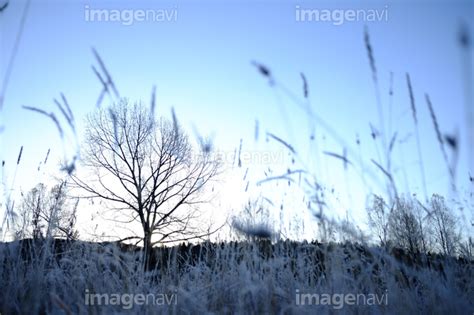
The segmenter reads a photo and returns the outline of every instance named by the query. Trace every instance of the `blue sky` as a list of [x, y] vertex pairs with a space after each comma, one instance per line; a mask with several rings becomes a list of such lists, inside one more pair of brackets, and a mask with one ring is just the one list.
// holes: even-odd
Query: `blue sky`
[[[149, 102], [152, 86], [157, 86], [157, 114], [170, 117], [171, 106], [175, 108], [179, 120], [192, 134], [193, 126], [203, 135], [213, 135], [217, 149], [232, 152], [243, 138], [243, 150], [263, 152], [283, 152], [282, 147], [273, 142], [265, 143], [264, 132], [270, 132], [290, 142], [300, 153], [304, 165], [329, 187], [335, 188], [337, 215], [344, 216], [350, 209], [350, 216], [362, 221], [366, 194], [385, 190], [377, 184], [364, 185], [354, 171], [345, 172], [338, 161], [320, 154], [324, 150], [342, 153], [342, 146], [317, 124], [317, 146], [309, 140], [308, 116], [280, 90], [270, 87], [250, 63], [255, 60], [267, 65], [279, 82], [303, 99], [300, 72], [304, 72], [309, 84], [310, 102], [315, 113], [333, 127], [356, 152], [355, 137], [360, 135], [363, 160], [375, 175], [380, 173], [369, 160], [377, 157], [370, 135], [369, 123], [379, 126], [375, 96], [367, 54], [363, 40], [364, 26], [368, 27], [376, 61], [382, 100], [388, 126], [390, 72], [394, 72], [392, 128], [402, 138], [414, 132], [404, 73], [410, 72], [420, 121], [420, 132], [429, 193], [437, 192], [449, 196], [449, 180], [424, 99], [424, 93], [429, 93], [443, 132], [454, 133], [458, 128], [461, 139], [458, 184], [461, 199], [469, 184], [461, 50], [457, 38], [460, 22], [473, 20], [474, 6], [472, 1], [375, 1], [358, 3], [331, 1], [195, 1], [32, 1], [9, 83], [1, 116], [5, 129], [1, 136], [1, 158], [6, 161], [7, 186], [11, 187], [18, 150], [24, 145], [23, 159], [13, 186], [16, 192], [25, 191], [38, 181], [47, 179], [49, 170], [57, 169], [56, 161], [71, 148], [62, 144], [54, 125], [43, 117], [21, 109], [22, 104], [57, 111], [52, 100], [64, 92], [77, 118], [79, 140], [85, 115], [94, 109], [101, 87], [90, 66], [97, 64], [90, 49], [95, 47], [104, 60], [122, 96]], [[348, 21], [338, 26], [329, 21], [295, 21], [296, 6], [309, 9], [387, 10], [388, 21]], [[163, 22], [143, 21], [127, 26], [119, 22], [85, 21], [86, 7], [92, 9], [125, 10], [176, 10], [177, 20]], [[394, 172], [402, 192], [422, 194], [414, 136], [399, 150], [394, 151]], [[3, 78], [12, 50], [26, 1], [11, 1], [8, 8], [0, 14], [0, 64]], [[237, 209], [248, 197], [242, 175], [245, 167], [229, 172], [215, 208]], [[269, 196], [279, 204], [284, 199], [296, 208], [288, 194], [294, 194], [290, 189], [255, 186], [268, 165], [250, 163], [251, 192]], [[52, 151], [49, 168], [39, 175], [36, 169], [49, 147]], [[301, 167], [276, 162], [274, 174], [285, 172], [288, 167]], [[257, 143], [254, 138], [255, 120], [259, 121], [261, 136]]]

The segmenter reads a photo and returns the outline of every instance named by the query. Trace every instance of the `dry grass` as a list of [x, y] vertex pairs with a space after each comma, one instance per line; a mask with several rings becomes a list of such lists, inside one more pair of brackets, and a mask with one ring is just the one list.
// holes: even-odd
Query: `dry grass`
[[[307, 206], [320, 226], [320, 237], [326, 244], [280, 242], [264, 249], [271, 251], [262, 253], [257, 242], [217, 245], [203, 244], [197, 260], [190, 256], [180, 255], [175, 248], [163, 263], [149, 273], [142, 271], [141, 255], [130, 253], [123, 254], [117, 247], [73, 244], [61, 255], [57, 255], [51, 237], [30, 253], [37, 255], [31, 260], [25, 259], [20, 242], [0, 245], [0, 275], [3, 286], [3, 293], [0, 299], [0, 310], [5, 313], [107, 313], [121, 313], [124, 309], [88, 307], [82, 303], [85, 290], [97, 292], [164, 292], [175, 289], [182, 301], [178, 306], [170, 306], [159, 309], [147, 307], [133, 309], [137, 313], [184, 313], [207, 312], [244, 314], [253, 313], [312, 313], [314, 309], [299, 308], [294, 305], [295, 289], [313, 292], [389, 292], [391, 303], [389, 307], [376, 307], [370, 312], [383, 314], [456, 313], [474, 308], [471, 296], [474, 291], [472, 282], [473, 264], [471, 260], [457, 260], [452, 257], [442, 257], [439, 262], [441, 267], [428, 267], [417, 261], [417, 257], [398, 253], [395, 258], [386, 249], [368, 246], [368, 237], [348, 219], [339, 220], [326, 215], [331, 205], [327, 198], [327, 189], [316, 174], [310, 172], [306, 161], [299, 156], [296, 145], [270, 132], [266, 132], [267, 137], [284, 146], [303, 167], [276, 176], [269, 174], [256, 185], [281, 180], [290, 183], [306, 183]], [[310, 105], [309, 85], [305, 75], [300, 73], [303, 93], [294, 93], [275, 77], [269, 67], [257, 62], [251, 62], [278, 95], [283, 95], [305, 112], [311, 124], [316, 124], [343, 149], [343, 154], [317, 149], [325, 155], [342, 161], [344, 169], [356, 168], [366, 184], [366, 176], [383, 186], [388, 182], [386, 195], [399, 199], [396, 179], [391, 169], [391, 154], [395, 149], [398, 133], [385, 128], [385, 119], [374, 52], [368, 29], [364, 29], [364, 41], [374, 86], [379, 120], [378, 129], [371, 125], [371, 135], [377, 149], [378, 161], [362, 155], [360, 139], [356, 139], [359, 155], [337, 130], [313, 111]], [[76, 126], [73, 112], [65, 96], [61, 93], [61, 102], [55, 99], [55, 104], [68, 125], [65, 129], [55, 113], [27, 105], [22, 108], [45, 116], [55, 124], [62, 139], [69, 130], [76, 136]], [[101, 56], [93, 47], [92, 52], [98, 67], [91, 67], [102, 87], [95, 106], [101, 107], [106, 95], [112, 100], [120, 99], [120, 94]], [[426, 100], [438, 142], [453, 184], [455, 171], [448, 161], [445, 142], [457, 148], [457, 138], [444, 138], [430, 98], [426, 95]], [[418, 127], [419, 121], [411, 79], [407, 73], [406, 78], [410, 103], [416, 134], [420, 171], [425, 197], [428, 198], [424, 166]], [[233, 226], [240, 234], [257, 239], [281, 238], [268, 223], [251, 226], [235, 221]], [[0, 95], [0, 112], [2, 108], [9, 77], [21, 36], [20, 30]], [[74, 171], [79, 154], [75, 154], [64, 168], [69, 175]], [[7, 195], [6, 218], [14, 216], [15, 203]], [[153, 116], [156, 108], [156, 87], [153, 85], [150, 104]], [[462, 47], [470, 46], [469, 38], [464, 31], [460, 39]], [[365, 308], [348, 308], [341, 313], [365, 313]], [[174, 107], [171, 114], [175, 133], [179, 128]], [[239, 168], [243, 165], [241, 160], [242, 138], [236, 157]], [[390, 76], [390, 115], [393, 90], [393, 72]], [[337, 239], [352, 242], [342, 246], [329, 242]], [[255, 124], [255, 141], [259, 139], [259, 120]], [[20, 164], [23, 152], [23, 145], [17, 159], [16, 170]], [[317, 311], [332, 314], [334, 310], [326, 307]], [[384, 156], [380, 155], [377, 143], [381, 140]], [[47, 162], [50, 153], [48, 149], [43, 165]], [[383, 176], [371, 171], [374, 166]], [[468, 123], [473, 123], [472, 115], [468, 115]], [[245, 182], [249, 171], [247, 167], [244, 177]], [[120, 139], [115, 128], [115, 140]], [[2, 161], [2, 175], [6, 164]], [[310, 140], [316, 138], [312, 132]], [[388, 134], [392, 139], [387, 143]], [[425, 252], [419, 255], [426, 258]]]
[[410, 77], [407, 72], [406, 78], [409, 95], [411, 111], [414, 124], [416, 140], [417, 150], [419, 160], [420, 176], [422, 182], [424, 194], [426, 200], [428, 199], [428, 195], [427, 188], [425, 171], [420, 139], [419, 132], [417, 113], [414, 95]]

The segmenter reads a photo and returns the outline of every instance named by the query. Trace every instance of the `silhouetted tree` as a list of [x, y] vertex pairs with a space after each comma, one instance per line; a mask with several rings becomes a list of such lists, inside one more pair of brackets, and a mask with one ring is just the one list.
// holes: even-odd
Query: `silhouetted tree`
[[388, 238], [388, 234], [389, 218], [390, 210], [382, 197], [374, 195], [373, 200], [371, 206], [367, 208], [367, 212], [368, 216], [369, 226], [372, 230], [372, 232], [379, 240], [382, 246], [387, 245]]
[[37, 185], [22, 197], [22, 201], [19, 207], [20, 214], [16, 226], [16, 237], [21, 238], [31, 237], [37, 239], [61, 237], [68, 239], [76, 239], [78, 235], [75, 229], [76, 211], [78, 203], [78, 199], [69, 199], [67, 195], [66, 186], [66, 181], [62, 181], [48, 190], [47, 186], [41, 183]]
[[418, 204], [411, 199], [398, 198], [395, 203], [389, 217], [389, 230], [390, 241], [396, 246], [407, 249], [412, 254], [420, 252], [423, 250], [423, 240], [424, 238], [420, 224], [420, 222], [416, 216]]
[[436, 194], [432, 196], [430, 203], [431, 209], [430, 221], [433, 229], [433, 236], [441, 251], [442, 252], [447, 255], [454, 255], [455, 253], [461, 238], [459, 233], [456, 228], [457, 222], [455, 215], [452, 212], [447, 206], [443, 197]]
[[132, 105], [126, 100], [122, 100], [108, 109], [101, 109], [88, 116], [84, 150], [82, 154], [84, 167], [91, 173], [81, 177], [73, 175], [74, 183], [86, 191], [88, 197], [101, 199], [110, 203], [113, 209], [126, 217], [125, 223], [139, 222], [143, 234], [139, 236], [130, 236], [125, 239], [139, 238], [143, 242], [145, 268], [151, 268], [151, 248], [158, 243], [182, 241], [203, 237], [209, 234], [209, 230], [205, 231], [194, 224], [199, 216], [199, 205], [206, 201], [202, 192], [207, 183], [215, 177], [218, 172], [219, 164], [210, 151], [210, 146], [201, 146], [199, 150], [194, 151], [187, 137], [178, 124], [174, 115], [172, 122], [163, 118], [156, 120], [148, 108], [138, 103]]
[[265, 205], [262, 197], [254, 199], [249, 199], [242, 210], [232, 218], [232, 228], [240, 238], [253, 241], [264, 239], [270, 239], [276, 236], [271, 229], [272, 224], [269, 211]]

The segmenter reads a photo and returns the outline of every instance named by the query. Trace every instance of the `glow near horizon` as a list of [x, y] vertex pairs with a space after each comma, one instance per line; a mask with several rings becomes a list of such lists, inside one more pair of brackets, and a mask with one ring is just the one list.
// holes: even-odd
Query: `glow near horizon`
[[[458, 2], [456, 7], [442, 1], [435, 4], [395, 2], [388, 5], [389, 21], [380, 23], [347, 22], [339, 26], [323, 22], [295, 22], [295, 8], [354, 8], [385, 9], [385, 3], [354, 6], [348, 4], [297, 2], [218, 3], [209, 1], [199, 5], [191, 2], [134, 2], [133, 6], [122, 2], [72, 2], [40, 1], [32, 3], [6, 95], [2, 118], [6, 129], [2, 135], [2, 157], [7, 163], [7, 179], [11, 184], [13, 169], [20, 146], [24, 146], [23, 160], [16, 176], [14, 191], [26, 191], [38, 181], [48, 180], [48, 172], [58, 169], [52, 162], [41, 174], [35, 171], [48, 149], [52, 149], [51, 162], [62, 158], [62, 145], [54, 125], [44, 118], [21, 109], [22, 104], [55, 111], [53, 100], [63, 91], [73, 108], [80, 138], [85, 114], [93, 110], [101, 87], [90, 68], [95, 62], [89, 48], [94, 47], [99, 51], [123, 96], [148, 102], [153, 84], [157, 86], [157, 114], [169, 117], [173, 105], [180, 121], [193, 137], [193, 125], [202, 135], [214, 135], [216, 148], [232, 153], [243, 138], [243, 151], [281, 152], [283, 148], [275, 142], [265, 143], [265, 132], [272, 132], [293, 145], [306, 165], [330, 189], [335, 188], [332, 212], [341, 218], [347, 214], [363, 225], [367, 188], [351, 168], [345, 173], [340, 161], [320, 154], [323, 150], [342, 153], [342, 146], [316, 123], [319, 156], [313, 154], [307, 115], [280, 90], [274, 91], [249, 63], [256, 60], [268, 66], [276, 78], [302, 99], [301, 70], [308, 79], [311, 104], [314, 111], [334, 128], [356, 152], [355, 137], [359, 133], [365, 163], [375, 175], [378, 171], [369, 161], [378, 157], [370, 137], [369, 123], [379, 126], [371, 75], [363, 39], [364, 24], [368, 26], [375, 55], [383, 104], [388, 115], [389, 72], [394, 72], [393, 129], [399, 131], [399, 140], [414, 131], [404, 73], [410, 72], [420, 119], [420, 128], [429, 193], [438, 192], [448, 195], [448, 177], [432, 127], [423, 94], [430, 93], [443, 133], [453, 133], [459, 127], [461, 147], [458, 175], [459, 192], [469, 189], [463, 113], [463, 88], [460, 49], [456, 38], [460, 20], [468, 21], [473, 8], [472, 2]], [[128, 9], [171, 9], [177, 7], [179, 19], [171, 23], [142, 22], [127, 26], [111, 22], [86, 22], [83, 17], [86, 4], [91, 8]], [[396, 150], [394, 171], [402, 191], [422, 195], [414, 141], [413, 136], [401, 152]], [[255, 182], [264, 178], [263, 171], [268, 165], [250, 165], [250, 192], [256, 194], [260, 191], [275, 202], [274, 213], [278, 216], [280, 204], [284, 203], [287, 218], [306, 209], [283, 193], [291, 191], [282, 184], [256, 187]], [[245, 165], [228, 175], [213, 206], [215, 212], [239, 209], [248, 197], [243, 179]], [[16, 32], [19, 21], [25, 2], [14, 2], [0, 15], [1, 35], [1, 65], [3, 74], [11, 52]], [[288, 167], [297, 168], [302, 166], [285, 163], [273, 167], [275, 176], [284, 173]], [[260, 141], [254, 142], [254, 121], [259, 120]], [[405, 182], [401, 169], [411, 175]], [[384, 191], [384, 187], [371, 185], [375, 191]], [[312, 216], [303, 214], [304, 221]]]

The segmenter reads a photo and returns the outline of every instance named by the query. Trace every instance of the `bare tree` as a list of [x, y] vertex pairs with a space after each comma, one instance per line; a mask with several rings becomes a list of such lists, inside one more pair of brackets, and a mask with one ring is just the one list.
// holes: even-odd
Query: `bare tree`
[[373, 234], [377, 236], [382, 246], [386, 246], [388, 239], [388, 233], [389, 217], [390, 211], [384, 199], [380, 196], [374, 195], [373, 201], [371, 206], [367, 208], [368, 220], [369, 226], [372, 230]]
[[460, 241], [459, 248], [459, 252], [461, 257], [472, 260], [474, 259], [474, 242], [472, 238], [470, 237], [468, 237], [468, 238], [461, 242]]
[[265, 205], [261, 196], [254, 199], [250, 198], [247, 202], [242, 210], [232, 218], [231, 225], [238, 237], [246, 240], [253, 241], [264, 239], [269, 239], [276, 236], [271, 227], [272, 225], [269, 209]]
[[[138, 222], [143, 234], [137, 237], [144, 244], [144, 260], [145, 268], [150, 268], [151, 248], [158, 243], [185, 241], [209, 235], [209, 230], [204, 231], [194, 224], [200, 215], [199, 206], [206, 201], [203, 193], [205, 185], [218, 174], [219, 164], [210, 151], [210, 146], [206, 145], [195, 151], [174, 117], [172, 122], [163, 118], [156, 120], [149, 109], [140, 103], [131, 105], [127, 100], [122, 100], [108, 109], [101, 109], [88, 116], [84, 150], [82, 154], [84, 166], [90, 171], [89, 176], [72, 176], [74, 183], [84, 190], [90, 198], [99, 198], [110, 203], [112, 208], [127, 218], [124, 223]], [[125, 239], [132, 239], [138, 236], [130, 236]]]
[[457, 230], [457, 220], [455, 216], [447, 206], [443, 197], [435, 194], [431, 199], [431, 211], [430, 220], [434, 231], [433, 235], [437, 244], [439, 245], [441, 251], [446, 255], [454, 255], [461, 239], [460, 234]]
[[429, 223], [429, 211], [419, 200], [415, 199], [413, 202], [417, 204], [413, 209], [413, 213], [415, 217], [418, 222], [419, 232], [421, 244], [421, 249], [423, 253], [427, 253], [433, 249], [433, 245], [432, 242], [433, 240], [431, 236], [433, 232], [432, 227]]
[[21, 239], [28, 237], [35, 239], [62, 237], [68, 239], [76, 239], [78, 235], [75, 229], [76, 213], [78, 200], [68, 199], [66, 188], [66, 181], [61, 181], [49, 190], [47, 186], [41, 183], [37, 185], [22, 197], [22, 202], [19, 207], [19, 216], [16, 227], [16, 236]]
[[390, 214], [388, 229], [391, 242], [392, 242], [397, 246], [407, 249], [412, 254], [420, 252], [423, 250], [423, 241], [425, 237], [423, 234], [423, 230], [417, 217], [418, 208], [419, 204], [415, 203], [413, 199], [398, 198], [395, 202], [394, 206]]

